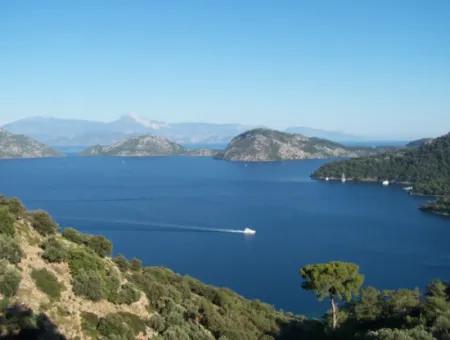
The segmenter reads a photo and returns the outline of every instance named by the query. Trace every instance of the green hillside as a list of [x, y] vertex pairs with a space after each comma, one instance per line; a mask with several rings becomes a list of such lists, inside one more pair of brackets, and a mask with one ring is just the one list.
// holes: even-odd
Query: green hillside
[[[422, 144], [415, 148], [407, 148], [396, 151], [387, 152], [379, 155], [357, 158], [329, 163], [323, 166], [313, 173], [313, 177], [323, 179], [327, 177], [333, 179], [339, 179], [344, 172], [348, 180], [361, 181], [379, 181], [388, 180], [394, 183], [400, 183], [413, 186], [413, 193], [423, 195], [450, 196], [450, 134], [448, 134]], [[441, 199], [436, 205], [436, 212], [445, 213], [449, 213], [447, 200]], [[434, 211], [433, 204], [427, 206], [429, 210]]]

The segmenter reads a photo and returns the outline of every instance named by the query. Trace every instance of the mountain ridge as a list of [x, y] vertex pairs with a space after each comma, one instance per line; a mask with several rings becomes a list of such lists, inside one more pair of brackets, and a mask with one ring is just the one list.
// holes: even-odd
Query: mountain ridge
[[224, 151], [218, 155], [218, 158], [231, 161], [247, 161], [251, 162], [266, 161], [313, 159], [340, 157], [355, 157], [364, 154], [376, 153], [378, 149], [347, 147], [335, 142], [324, 139], [313, 137], [308, 137], [298, 134], [289, 133], [271, 129], [257, 128], [245, 132], [233, 138]]

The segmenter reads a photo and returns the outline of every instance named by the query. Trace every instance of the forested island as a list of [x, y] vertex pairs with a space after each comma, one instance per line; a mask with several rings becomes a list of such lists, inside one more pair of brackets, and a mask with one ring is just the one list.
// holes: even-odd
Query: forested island
[[391, 183], [397, 183], [412, 187], [411, 192], [420, 195], [436, 196], [436, 200], [424, 206], [424, 210], [446, 215], [450, 213], [449, 205], [450, 187], [450, 133], [431, 140], [427, 139], [403, 149], [387, 152], [377, 155], [333, 162], [320, 167], [312, 176], [319, 179], [341, 179], [343, 173], [347, 180], [376, 182], [387, 181]]
[[60, 228], [45, 211], [27, 211], [18, 199], [0, 198], [0, 337], [8, 339], [187, 339], [266, 339], [379, 339], [384, 340], [409, 339], [448, 339], [450, 330], [450, 287], [448, 283], [433, 280], [423, 295], [418, 289], [381, 290], [363, 286], [364, 278], [356, 264], [336, 261], [303, 266], [299, 272], [299, 287], [312, 292], [320, 299], [328, 299], [332, 308], [319, 319], [308, 318], [277, 310], [271, 306], [256, 300], [249, 300], [225, 288], [218, 288], [204, 284], [192, 277], [179, 275], [166, 268], [143, 266], [139, 259], [127, 259], [120, 255], [112, 257], [112, 243], [102, 236], [83, 234], [72, 228]]

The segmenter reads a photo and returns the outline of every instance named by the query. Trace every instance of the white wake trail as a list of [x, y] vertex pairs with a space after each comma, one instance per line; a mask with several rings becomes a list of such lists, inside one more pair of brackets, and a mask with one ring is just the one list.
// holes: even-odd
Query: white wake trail
[[180, 224], [175, 224], [159, 222], [146, 222], [127, 220], [112, 220], [97, 218], [70, 217], [61, 217], [58, 219], [72, 220], [76, 220], [97, 223], [123, 224], [137, 225], [155, 227], [159, 227], [190, 231], [210, 232], [233, 233], [239, 233], [243, 234], [246, 232], [242, 229], [226, 228], [221, 228], [203, 227], [190, 225]]

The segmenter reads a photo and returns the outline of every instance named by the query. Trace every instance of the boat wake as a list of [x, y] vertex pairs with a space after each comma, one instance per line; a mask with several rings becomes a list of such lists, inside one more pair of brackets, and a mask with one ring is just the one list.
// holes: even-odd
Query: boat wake
[[[145, 222], [129, 220], [113, 220], [93, 218], [73, 217], [60, 217], [56, 220], [65, 221], [80, 221], [94, 223], [102, 223], [113, 225], [123, 225], [142, 226], [138, 229], [134, 227], [134, 230], [138, 230], [145, 231], [148, 227], [153, 228], [157, 228], [159, 232], [163, 229], [183, 231], [204, 232], [231, 233], [235, 233], [249, 235], [254, 235], [256, 231], [247, 227], [244, 229], [224, 228], [204, 227], [191, 225], [179, 224], [175, 224], [150, 221], [152, 222]], [[121, 228], [115, 228], [112, 230], [121, 230], [130, 231], [130, 228], [126, 227]], [[99, 228], [99, 230], [105, 230], [105, 228]]]

